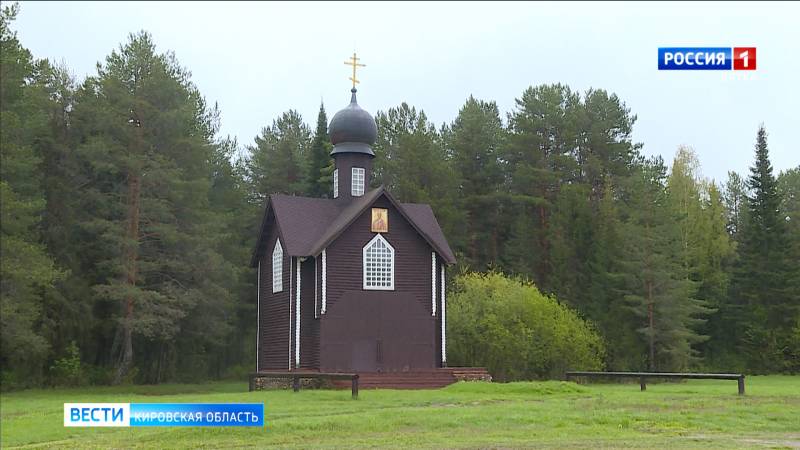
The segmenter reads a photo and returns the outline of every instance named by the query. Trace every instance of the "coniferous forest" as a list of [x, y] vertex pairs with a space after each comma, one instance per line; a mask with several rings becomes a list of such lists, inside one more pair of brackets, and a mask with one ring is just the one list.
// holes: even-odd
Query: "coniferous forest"
[[[2, 231], [0, 366], [4, 388], [66, 383], [189, 382], [241, 375], [253, 369], [255, 352], [256, 274], [248, 265], [266, 195], [277, 192], [311, 196], [330, 196], [332, 166], [325, 108], [309, 121], [290, 110], [263, 126], [254, 142], [241, 143], [219, 134], [219, 110], [206, 100], [174, 53], [161, 51], [147, 32], [136, 33], [100, 61], [95, 74], [77, 81], [68, 67], [35, 58], [13, 32], [17, 5], [3, 8], [1, 23], [0, 123]], [[729, 172], [727, 180], [702, 179], [698, 157], [690, 147], [678, 148], [672, 161], [646, 156], [631, 136], [637, 117], [617, 95], [598, 88], [580, 92], [560, 84], [531, 86], [520, 94], [512, 111], [502, 112], [494, 101], [468, 98], [449, 124], [437, 126], [419, 109], [405, 103], [375, 114], [379, 132], [374, 183], [386, 185], [400, 201], [430, 203], [459, 261], [449, 274], [495, 271], [526, 280], [588, 321], [605, 343], [604, 368], [614, 370], [713, 370], [764, 373], [800, 371], [800, 166], [778, 173], [770, 165], [768, 130], [753, 124], [753, 161], [749, 173]]]

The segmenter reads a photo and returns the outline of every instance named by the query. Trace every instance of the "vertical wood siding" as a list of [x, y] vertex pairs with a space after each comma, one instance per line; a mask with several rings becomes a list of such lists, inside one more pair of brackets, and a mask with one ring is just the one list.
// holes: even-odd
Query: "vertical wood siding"
[[301, 265], [301, 309], [300, 307], [301, 321], [300, 354], [300, 368], [305, 369], [319, 369], [319, 328], [320, 320], [315, 318], [314, 310], [315, 284], [319, 280], [315, 275], [315, 258], [307, 258]]
[[[339, 333], [333, 328], [342, 326], [338, 321], [335, 325], [327, 319], [361, 321], [377, 320], [382, 313], [374, 308], [381, 308], [382, 300], [393, 308], [397, 308], [397, 302], [409, 301], [418, 302], [416, 306], [392, 310], [409, 317], [397, 318], [398, 322], [410, 320], [413, 315], [414, 322], [413, 338], [416, 346], [426, 345], [430, 351], [420, 351], [416, 353], [426, 354], [426, 360], [414, 362], [420, 367], [440, 367], [440, 331], [438, 315], [433, 317], [432, 292], [431, 248], [385, 197], [381, 197], [371, 206], [388, 209], [389, 232], [381, 234], [395, 248], [395, 291], [375, 291], [363, 289], [362, 248], [376, 235], [370, 231], [371, 212], [369, 208], [338, 238], [327, 247], [327, 314], [322, 316], [320, 334], [320, 370], [341, 370], [341, 367], [326, 367], [326, 360], [336, 359], [340, 361], [348, 358], [353, 349], [340, 345], [327, 345], [326, 328], [333, 334]], [[365, 305], [364, 313], [356, 317], [341, 318], [336, 312], [337, 303], [347, 298], [354, 299]], [[404, 361], [392, 361], [390, 352], [383, 355], [382, 364], [386, 370], [400, 370], [408, 364]], [[374, 299], [374, 305], [364, 304], [364, 298]], [[334, 352], [335, 358], [328, 359], [325, 352]], [[395, 333], [402, 336], [405, 330], [397, 329]], [[428, 317], [418, 315], [423, 309]], [[437, 263], [441, 261], [437, 256]]]
[[290, 322], [289, 273], [291, 260], [287, 253], [284, 249], [283, 268], [283, 291], [275, 293], [272, 292], [272, 252], [278, 235], [273, 216], [268, 218], [267, 232], [268, 236], [266, 240], [267, 251], [263, 252], [260, 277], [261, 287], [260, 331], [259, 366], [260, 370], [287, 370], [288, 366], [287, 354], [289, 347]]

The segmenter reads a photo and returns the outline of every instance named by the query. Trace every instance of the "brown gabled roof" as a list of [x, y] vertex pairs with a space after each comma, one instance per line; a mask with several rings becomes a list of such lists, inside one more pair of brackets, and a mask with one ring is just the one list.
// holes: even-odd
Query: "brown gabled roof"
[[251, 266], [255, 267], [258, 263], [258, 258], [262, 250], [264, 235], [270, 213], [275, 217], [285, 251], [292, 256], [310, 256], [309, 247], [314, 244], [341, 212], [336, 202], [326, 199], [293, 196], [282, 194], [273, 194], [268, 197], [256, 245], [251, 260]]
[[416, 224], [424, 233], [428, 234], [429, 240], [438, 244], [440, 256], [449, 264], [454, 264], [456, 259], [448, 244], [443, 232], [440, 227], [432, 209], [429, 204], [401, 203], [403, 208], [413, 220], [412, 223]]
[[330, 223], [325, 232], [318, 235], [315, 238], [309, 255], [317, 255], [334, 240], [364, 211], [383, 193], [383, 187], [379, 187], [368, 191], [362, 196], [347, 203], [341, 211], [337, 218]]
[[251, 261], [251, 266], [257, 266], [259, 256], [262, 250], [262, 241], [270, 210], [274, 214], [284, 245], [285, 251], [292, 256], [316, 256], [331, 243], [371, 205], [383, 194], [416, 230], [447, 263], [452, 264], [456, 262], [454, 255], [429, 205], [397, 202], [382, 186], [367, 192], [361, 197], [345, 204], [329, 199], [321, 199], [275, 194], [270, 196], [267, 202], [257, 243]]

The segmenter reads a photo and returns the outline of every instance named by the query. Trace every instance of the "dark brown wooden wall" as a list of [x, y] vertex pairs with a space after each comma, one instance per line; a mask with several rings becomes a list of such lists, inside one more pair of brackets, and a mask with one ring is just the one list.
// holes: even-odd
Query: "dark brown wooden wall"
[[339, 184], [339, 195], [336, 201], [347, 203], [358, 197], [351, 196], [352, 190], [352, 167], [365, 168], [365, 192], [370, 189], [370, 185], [372, 172], [372, 157], [363, 154], [345, 153], [335, 155], [335, 168], [339, 170], [338, 178]]
[[[370, 231], [371, 210], [369, 208], [338, 238], [327, 247], [327, 306], [329, 313], [336, 314], [336, 304], [338, 300], [350, 294], [355, 294], [360, 297], [365, 293], [376, 293], [376, 300], [384, 295], [406, 296], [411, 295], [427, 312], [429, 318], [424, 335], [436, 341], [432, 343], [435, 352], [429, 367], [437, 367], [441, 365], [440, 356], [439, 313], [435, 317], [431, 317], [431, 247], [402, 216], [385, 197], [381, 197], [372, 206], [388, 209], [389, 232], [381, 234], [395, 248], [395, 291], [364, 291], [363, 286], [362, 248], [376, 235]], [[321, 360], [321, 370], [326, 370], [325, 320], [323, 315], [320, 334]], [[439, 282], [439, 264], [437, 264], [437, 286]], [[370, 320], [370, 317], [360, 317], [355, 320]], [[437, 302], [439, 299], [439, 291], [437, 287]], [[391, 361], [385, 361], [386, 365], [391, 365]]]
[[[300, 351], [300, 368], [307, 369], [319, 369], [319, 332], [320, 328], [319, 319], [315, 317], [315, 258], [307, 258], [301, 265], [301, 328]], [[316, 269], [321, 273], [321, 266]], [[318, 299], [318, 305], [321, 300]], [[317, 295], [321, 295], [320, 291]]]
[[[289, 366], [290, 334], [291, 329], [290, 324], [290, 275], [291, 260], [284, 244], [283, 283], [283, 291], [272, 294], [272, 254], [278, 234], [273, 215], [270, 213], [267, 224], [266, 250], [261, 260], [261, 275], [260, 298], [261, 302], [260, 315], [260, 337], [259, 360], [258, 369], [263, 370], [287, 370]], [[292, 359], [295, 351], [292, 349]]]

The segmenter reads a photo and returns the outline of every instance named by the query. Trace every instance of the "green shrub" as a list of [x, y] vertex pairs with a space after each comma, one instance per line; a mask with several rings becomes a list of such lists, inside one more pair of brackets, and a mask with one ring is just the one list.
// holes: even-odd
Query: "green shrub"
[[50, 370], [50, 375], [53, 385], [60, 386], [78, 386], [85, 383], [81, 362], [79, 348], [73, 340], [68, 346], [66, 350], [66, 356], [56, 360]]
[[82, 370], [89, 385], [111, 385], [114, 380], [116, 369], [112, 367], [83, 365]]
[[466, 273], [455, 279], [455, 292], [449, 297], [447, 314], [448, 362], [454, 366], [482, 366], [487, 368], [497, 381], [554, 378], [560, 378], [566, 370], [602, 370], [605, 349], [602, 339], [590, 323], [582, 319], [573, 311], [553, 298], [541, 294], [533, 284], [506, 277], [499, 273], [492, 272], [487, 274]]

